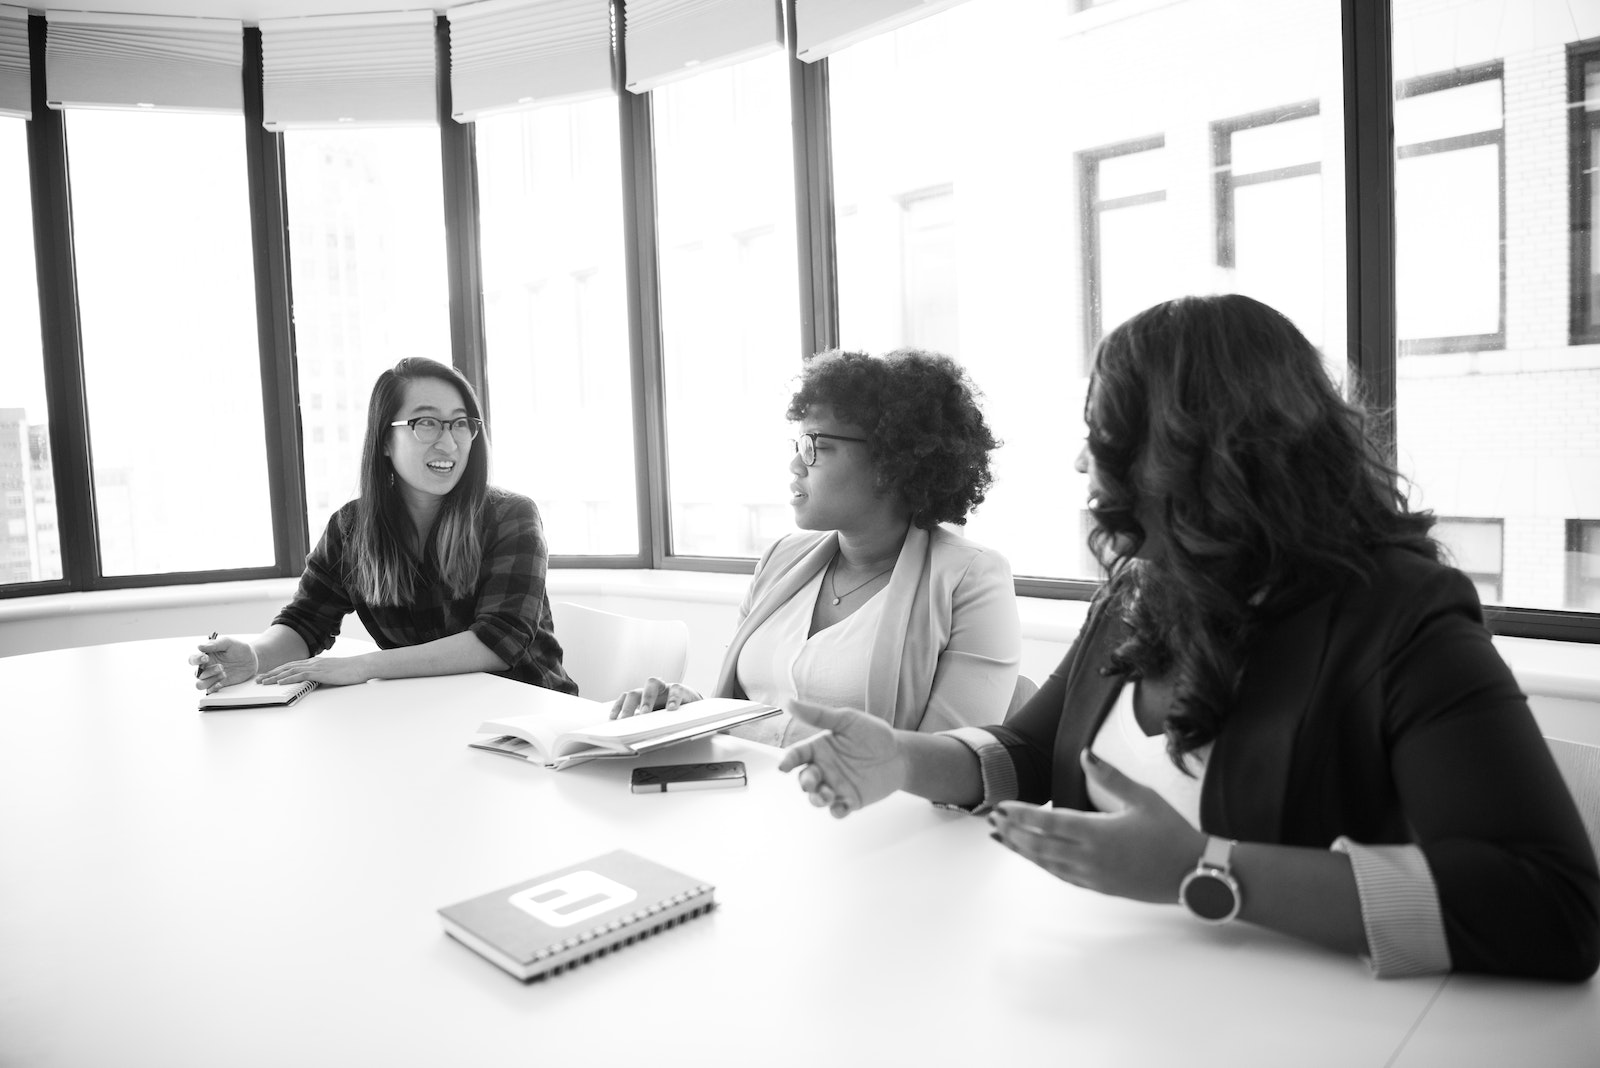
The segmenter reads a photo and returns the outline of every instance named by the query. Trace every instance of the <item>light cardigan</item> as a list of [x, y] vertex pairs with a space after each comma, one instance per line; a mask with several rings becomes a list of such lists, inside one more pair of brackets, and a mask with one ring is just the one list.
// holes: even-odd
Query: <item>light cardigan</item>
[[[934, 731], [1002, 722], [1011, 702], [1018, 675], [1021, 638], [1010, 564], [1000, 555], [940, 527], [930, 531], [913, 525], [907, 534], [887, 587], [877, 595], [887, 598], [870, 657], [864, 711], [900, 729]], [[838, 548], [837, 532], [801, 532], [783, 537], [763, 554], [740, 608], [738, 625], [720, 670], [714, 696], [744, 697], [737, 680], [737, 664], [746, 641], [774, 612], [828, 565]]]

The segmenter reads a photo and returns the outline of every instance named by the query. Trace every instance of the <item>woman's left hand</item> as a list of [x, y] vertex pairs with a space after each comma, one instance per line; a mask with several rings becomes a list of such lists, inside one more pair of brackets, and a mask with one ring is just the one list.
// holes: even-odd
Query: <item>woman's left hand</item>
[[266, 684], [288, 684], [310, 681], [326, 686], [338, 686], [363, 683], [371, 678], [360, 663], [358, 657], [314, 657], [307, 659], [287, 662], [257, 676], [257, 681]]
[[1182, 878], [1196, 866], [1207, 837], [1188, 823], [1163, 797], [1085, 751], [1082, 760], [1086, 774], [1121, 803], [1116, 811], [1102, 812], [1042, 808], [1015, 801], [1002, 802], [988, 818], [1001, 843], [1060, 879], [1102, 893], [1154, 903], [1175, 903]]

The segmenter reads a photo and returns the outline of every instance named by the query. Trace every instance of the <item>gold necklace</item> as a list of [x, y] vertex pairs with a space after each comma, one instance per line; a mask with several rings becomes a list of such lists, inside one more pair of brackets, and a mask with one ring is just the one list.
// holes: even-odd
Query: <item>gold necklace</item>
[[832, 592], [832, 603], [835, 607], [840, 604], [842, 599], [856, 592], [872, 582], [893, 570], [895, 565], [893, 564], [842, 594], [838, 593], [836, 583], [836, 565], [839, 558], [837, 552], [829, 565], [829, 585]]

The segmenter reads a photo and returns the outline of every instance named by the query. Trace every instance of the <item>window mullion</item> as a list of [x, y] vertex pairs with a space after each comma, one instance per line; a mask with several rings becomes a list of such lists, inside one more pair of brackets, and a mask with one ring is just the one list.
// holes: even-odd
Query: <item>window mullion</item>
[[483, 294], [474, 124], [454, 121], [450, 66], [450, 27], [447, 18], [440, 15], [435, 22], [436, 68], [450, 318], [450, 331], [453, 363], [477, 389], [486, 419], [490, 418], [492, 402], [487, 384], [486, 365], [487, 347], [482, 298]]
[[245, 29], [243, 60], [246, 152], [248, 170], [257, 317], [269, 489], [271, 494], [276, 568], [280, 576], [298, 575], [303, 568], [308, 548], [302, 442], [298, 403], [297, 369], [294, 347], [282, 135], [268, 132], [263, 125], [261, 33], [256, 27]]
[[665, 430], [664, 346], [662, 341], [651, 98], [648, 94], [637, 94], [621, 89], [626, 84], [625, 51], [621, 46], [625, 28], [625, 0], [616, 0], [614, 22], [619, 38], [616, 58], [621, 154], [627, 296], [635, 423], [635, 457], [640, 555], [650, 568], [663, 568], [670, 548], [668, 519], [669, 493]]
[[1394, 190], [1392, 25], [1390, 0], [1343, 0], [1344, 84], [1348, 325], [1349, 367], [1392, 458], [1396, 436], [1394, 408], [1396, 399], [1395, 194]]
[[31, 14], [28, 21], [33, 116], [27, 130], [34, 232], [52, 462], [64, 583], [74, 591], [91, 588], [100, 575], [99, 547], [96, 533], [75, 266], [72, 236], [64, 119], [62, 113], [47, 106], [45, 42], [47, 30], [45, 17]]
[[827, 60], [805, 63], [796, 56], [795, 6], [792, 0], [785, 4], [789, 60], [797, 226], [796, 233], [800, 288], [801, 358], [839, 345], [835, 218]]

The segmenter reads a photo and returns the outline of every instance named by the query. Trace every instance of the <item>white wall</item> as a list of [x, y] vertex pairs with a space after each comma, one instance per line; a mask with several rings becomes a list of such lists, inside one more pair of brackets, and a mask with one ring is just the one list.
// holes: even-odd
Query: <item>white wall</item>
[[[260, 630], [292, 595], [297, 580], [272, 580], [58, 595], [0, 600], [0, 656], [145, 638], [192, 635], [198, 639], [210, 632], [249, 634]], [[707, 691], [714, 683], [724, 650], [734, 629], [739, 601], [748, 581], [747, 576], [676, 571], [560, 570], [549, 573], [550, 597], [643, 618], [682, 619], [690, 627], [691, 645], [684, 683]], [[1545, 733], [1600, 746], [1600, 646], [1497, 637], [1496, 645], [1516, 672]], [[1041, 683], [1056, 666], [1080, 626], [1087, 606], [1084, 602], [1023, 598], [1018, 602], [1023, 626], [1022, 673]], [[342, 635], [370, 641], [357, 619], [349, 616]]]

